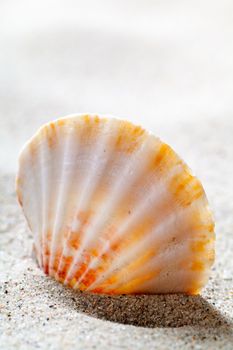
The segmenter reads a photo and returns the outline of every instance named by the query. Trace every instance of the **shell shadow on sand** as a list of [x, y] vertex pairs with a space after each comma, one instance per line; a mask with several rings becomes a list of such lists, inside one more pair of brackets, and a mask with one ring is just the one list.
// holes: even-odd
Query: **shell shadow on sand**
[[158, 327], [171, 327], [196, 326], [206, 328], [216, 328], [223, 327], [230, 330], [232, 326], [230, 322], [212, 305], [200, 295], [191, 296], [180, 294], [154, 295], [101, 295], [82, 292], [74, 291], [63, 286], [65, 294], [65, 298], [63, 292], [59, 293], [59, 299], [62, 299], [65, 307], [74, 309], [89, 316], [118, 323], [143, 327], [153, 328]]

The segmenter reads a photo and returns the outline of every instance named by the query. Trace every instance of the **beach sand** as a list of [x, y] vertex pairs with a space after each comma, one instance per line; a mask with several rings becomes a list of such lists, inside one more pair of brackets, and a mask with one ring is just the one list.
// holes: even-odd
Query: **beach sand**
[[[198, 349], [233, 349], [233, 177], [233, 41], [232, 0], [153, 1], [149, 0], [42, 0], [38, 1], [20, 0], [2, 1], [0, 3], [0, 235], [0, 350], [95, 350]], [[202, 181], [216, 219], [216, 259], [209, 282], [199, 296], [170, 295], [130, 296], [101, 296], [75, 292], [42, 274], [32, 256], [32, 237], [16, 199], [14, 182], [17, 169], [17, 157], [21, 147], [43, 123], [76, 112], [92, 112], [112, 114], [143, 125], [173, 147]]]
[[[152, 349], [232, 349], [233, 335], [232, 321], [233, 311], [233, 264], [232, 260], [233, 242], [232, 234], [233, 224], [233, 188], [232, 184], [233, 168], [233, 121], [200, 123], [181, 123], [172, 129], [172, 133], [167, 133], [167, 139], [177, 139], [177, 148], [184, 147], [185, 158], [193, 164], [196, 171], [203, 181], [216, 219], [216, 260], [209, 283], [199, 296], [171, 295], [103, 296], [76, 292], [63, 286], [45, 275], [39, 269], [32, 255], [32, 235], [27, 226], [16, 200], [13, 174], [2, 174], [0, 182], [0, 200], [1, 204], [0, 229], [0, 342], [2, 350], [17, 349]], [[165, 129], [161, 127], [161, 132], [165, 134]]]

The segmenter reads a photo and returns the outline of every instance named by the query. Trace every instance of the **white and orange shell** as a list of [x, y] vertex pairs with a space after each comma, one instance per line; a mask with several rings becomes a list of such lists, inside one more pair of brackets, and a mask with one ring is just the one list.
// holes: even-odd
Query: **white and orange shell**
[[179, 292], [195, 294], [206, 284], [214, 258], [214, 225], [202, 185], [191, 173], [189, 168], [169, 146], [141, 128], [128, 122], [112, 118], [100, 118], [95, 115], [78, 115], [59, 119], [42, 127], [23, 149], [20, 156], [17, 183], [18, 198], [35, 239], [35, 250], [38, 263], [45, 273], [73, 288], [98, 293], [172, 293]]

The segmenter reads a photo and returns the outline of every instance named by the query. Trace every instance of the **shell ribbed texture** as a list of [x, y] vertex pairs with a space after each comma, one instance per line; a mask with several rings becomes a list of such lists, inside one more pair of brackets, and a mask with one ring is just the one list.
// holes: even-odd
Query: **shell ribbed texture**
[[130, 123], [112, 118], [100, 118], [94, 115], [83, 115], [64, 118], [43, 126], [24, 148], [20, 156], [17, 184], [18, 197], [35, 238], [35, 251], [39, 266], [49, 275], [71, 287], [98, 293], [165, 293], [182, 292], [192, 294], [198, 293], [208, 280], [209, 272], [214, 260], [214, 225], [202, 185], [191, 173], [187, 166], [170, 147], [141, 128]]

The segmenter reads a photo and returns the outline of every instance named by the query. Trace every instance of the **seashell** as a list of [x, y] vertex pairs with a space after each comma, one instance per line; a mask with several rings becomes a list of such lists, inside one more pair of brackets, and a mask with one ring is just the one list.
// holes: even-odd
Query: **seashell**
[[195, 294], [206, 284], [214, 258], [214, 224], [202, 185], [176, 153], [167, 145], [151, 134], [129, 122], [111, 118], [100, 118], [95, 115], [78, 115], [60, 119], [42, 126], [34, 137], [25, 145], [20, 156], [17, 183], [18, 198], [35, 239], [35, 251], [39, 266], [49, 275], [71, 287], [96, 293], [118, 294], [125, 293], [172, 293], [179, 292]]

